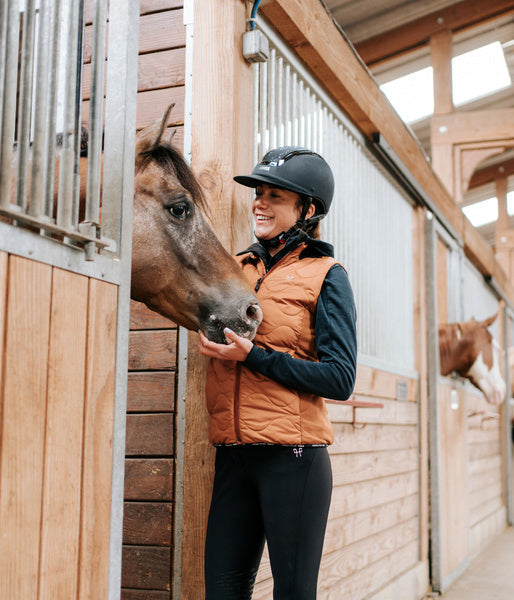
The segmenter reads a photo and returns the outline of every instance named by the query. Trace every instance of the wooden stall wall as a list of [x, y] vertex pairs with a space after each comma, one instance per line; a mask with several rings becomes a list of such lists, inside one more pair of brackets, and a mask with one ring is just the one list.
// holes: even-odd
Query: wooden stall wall
[[[129, 364], [127, 410], [125, 493], [121, 600], [170, 600], [172, 587], [174, 487], [175, 467], [175, 393], [177, 362], [177, 329], [174, 323], [152, 312], [140, 303], [131, 302], [131, 328], [129, 342]], [[170, 124], [175, 131], [172, 143], [181, 150], [183, 146], [183, 137], [185, 82], [185, 51], [186, 29], [183, 23], [183, 0], [141, 0], [138, 84], [137, 128], [140, 129], [161, 117], [164, 110], [171, 102], [176, 102], [170, 118]]]
[[107, 597], [108, 577], [117, 308], [117, 286], [2, 252], [0, 256], [0, 532], [0, 597], [11, 600], [68, 598], [84, 600]]
[[469, 550], [472, 557], [477, 554], [497, 535], [504, 530], [506, 520], [506, 499], [504, 493], [502, 454], [501, 415], [491, 405], [487, 403], [480, 392], [470, 389], [466, 393], [467, 451], [467, 458], [469, 529]]

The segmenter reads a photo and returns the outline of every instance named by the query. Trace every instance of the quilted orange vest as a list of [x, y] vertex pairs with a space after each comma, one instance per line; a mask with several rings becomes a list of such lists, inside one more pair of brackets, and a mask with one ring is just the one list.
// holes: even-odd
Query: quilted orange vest
[[[209, 428], [209, 442], [216, 444], [270, 444], [293, 445], [324, 445], [333, 443], [333, 432], [323, 398], [287, 387], [245, 367], [239, 362], [214, 359], [209, 363], [206, 388], [207, 406], [210, 417]], [[283, 258], [266, 273], [262, 260], [249, 254], [236, 257], [253, 287], [260, 280], [258, 295], [264, 317], [253, 342], [258, 346], [289, 353], [292, 357], [316, 361], [314, 326], [317, 301], [327, 272], [337, 262], [331, 257], [306, 257], [299, 260], [299, 255], [306, 246], [301, 245]]]

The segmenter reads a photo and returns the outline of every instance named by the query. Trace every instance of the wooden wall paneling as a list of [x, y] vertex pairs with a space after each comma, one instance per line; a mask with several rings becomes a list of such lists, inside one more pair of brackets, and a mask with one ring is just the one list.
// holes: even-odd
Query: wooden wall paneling
[[142, 303], [132, 300], [130, 302], [130, 330], [137, 330], [176, 328], [176, 324], [167, 318], [151, 310]]
[[175, 389], [175, 373], [171, 371], [152, 371], [146, 372], [130, 372], [128, 375], [127, 408], [127, 412], [167, 412], [174, 411]]
[[419, 486], [418, 475], [417, 471], [409, 471], [359, 482], [354, 482], [341, 486], [335, 487], [333, 491], [330, 512], [330, 519], [337, 519], [349, 514], [368, 510], [380, 503], [387, 504], [418, 493]]
[[[7, 301], [8, 279], [8, 253], [0, 251], [0, 433], [2, 430], [2, 413], [3, 401], [1, 392], [3, 385], [4, 343], [5, 339], [4, 335], [5, 331], [7, 314]], [[0, 453], [0, 467], [1, 465], [1, 451]]]
[[174, 415], [171, 413], [159, 413], [155, 414], [128, 414], [126, 421], [126, 455], [129, 456], [161, 456], [166, 455], [170, 456], [174, 454], [174, 441], [173, 437], [174, 423]]
[[171, 503], [150, 502], [126, 502], [124, 509], [124, 521], [123, 538], [125, 544], [165, 546], [171, 546], [172, 526], [172, 507]]
[[[77, 598], [81, 495], [82, 457], [86, 347], [86, 334], [88, 310], [88, 278], [54, 267], [53, 274], [48, 369], [48, 378], [42, 516], [39, 598], [51, 600], [58, 598]], [[110, 486], [102, 492], [110, 499]]]
[[[141, 55], [138, 57], [138, 92], [171, 87], [184, 86], [185, 82], [185, 75], [184, 71], [185, 59], [185, 48], [184, 47]], [[83, 70], [83, 99], [90, 100], [91, 84], [91, 63], [85, 63]]]
[[131, 331], [129, 337], [129, 369], [133, 371], [154, 369], [155, 370], [174, 369], [176, 366], [176, 349], [177, 335], [176, 330], [153, 330], [149, 331]]
[[[172, 103], [176, 104], [171, 112], [169, 123], [173, 126], [182, 126], [184, 117], [184, 90], [182, 86], [141, 92], [138, 96], [138, 102], [136, 118], [136, 128], [140, 129], [148, 125], [152, 124], [161, 117], [165, 108]], [[89, 100], [84, 100], [82, 104], [82, 124], [87, 128], [89, 125]], [[173, 143], [177, 144], [176, 139]]]
[[413, 290], [414, 306], [415, 358], [414, 362], [418, 375], [417, 389], [418, 393], [418, 419], [419, 423], [417, 431], [419, 448], [419, 491], [420, 511], [419, 516], [420, 538], [420, 559], [428, 564], [429, 546], [429, 457], [428, 388], [428, 335], [427, 326], [428, 320], [426, 258], [426, 239], [425, 235], [427, 212], [425, 208], [417, 207], [412, 214], [413, 264]]
[[171, 600], [171, 591], [148, 590], [126, 589], [122, 589], [121, 594], [121, 600]]
[[[139, 53], [155, 52], [185, 46], [185, 29], [183, 25], [183, 9], [179, 9], [144, 15], [140, 17], [139, 26]], [[90, 63], [92, 54], [93, 27], [90, 25], [85, 27], [84, 38], [84, 63]]]
[[441, 568], [443, 580], [462, 564], [468, 556], [468, 484], [466, 434], [466, 406], [464, 392], [458, 389], [459, 403], [457, 410], [450, 407], [450, 397], [451, 387], [447, 385], [440, 385], [438, 394], [439, 408], [440, 451], [442, 459], [440, 466], [441, 516]]
[[124, 560], [131, 565], [131, 569], [122, 569], [122, 588], [129, 588], [170, 591], [171, 548], [148, 546], [125, 546], [124, 551]]
[[89, 279], [86, 373], [86, 386], [84, 402], [84, 432], [82, 498], [81, 538], [79, 570], [80, 574], [79, 600], [88, 600], [92, 598], [106, 598], [108, 586], [110, 513], [114, 408], [116, 344], [117, 322], [117, 286], [93, 279]]
[[46, 265], [10, 255], [8, 269], [8, 291], [5, 330], [3, 397], [2, 402], [2, 425], [0, 487], [2, 491], [0, 498], [0, 554], [1, 558], [0, 597], [12, 600], [23, 600], [37, 597], [38, 584], [44, 449], [47, 390], [47, 370], [50, 316], [52, 268]]
[[173, 499], [173, 481], [174, 461], [170, 458], [151, 458], [137, 459], [127, 458], [125, 465], [125, 500], [170, 501]]

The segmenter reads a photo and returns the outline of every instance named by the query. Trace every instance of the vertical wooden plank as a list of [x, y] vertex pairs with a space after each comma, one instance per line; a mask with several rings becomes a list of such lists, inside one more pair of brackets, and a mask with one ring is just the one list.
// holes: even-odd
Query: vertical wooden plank
[[89, 296], [87, 340], [86, 387], [84, 414], [84, 438], [82, 495], [81, 534], [79, 565], [79, 600], [89, 600], [93, 598], [107, 598], [108, 588], [110, 510], [115, 378], [116, 339], [117, 321], [117, 286], [96, 280], [91, 279], [89, 283]]
[[11, 255], [9, 260], [7, 309], [6, 313], [3, 397], [1, 448], [0, 497], [0, 597], [12, 600], [24, 600], [37, 597], [40, 538], [46, 394], [52, 268], [48, 266]]
[[[4, 337], [6, 322], [7, 283], [8, 261], [8, 254], [5, 252], [0, 252], [0, 391], [3, 387], [3, 361], [4, 341]], [[2, 401], [0, 395], [0, 432], [2, 425]], [[1, 453], [0, 455], [0, 462], [1, 460]]]
[[428, 470], [429, 460], [428, 435], [429, 431], [428, 422], [428, 398], [427, 391], [428, 387], [427, 318], [427, 282], [425, 252], [426, 245], [425, 232], [426, 209], [419, 207], [413, 210], [413, 287], [414, 309], [414, 331], [418, 332], [415, 347], [415, 369], [419, 372], [418, 391], [418, 416], [419, 420], [418, 435], [420, 459], [419, 465], [420, 473], [420, 484], [419, 493], [420, 507], [419, 514], [420, 558], [423, 562], [428, 560], [429, 546], [429, 474]]
[[439, 401], [440, 449], [441, 463], [440, 471], [441, 477], [441, 526], [442, 542], [441, 553], [442, 575], [443, 580], [462, 564], [468, 555], [468, 481], [466, 427], [466, 410], [465, 391], [457, 390], [459, 401], [458, 408], [452, 409], [450, 403], [451, 388], [447, 385], [439, 385]]
[[48, 368], [48, 382], [41, 539], [40, 593], [39, 600], [53, 600], [57, 598], [76, 599], [79, 539], [83, 421], [83, 407], [85, 374], [88, 278], [54, 267], [53, 274]]
[[438, 237], [437, 242], [437, 300], [438, 322], [441, 323], [447, 323], [449, 318], [448, 307], [448, 266], [447, 262], [448, 252], [448, 248], [444, 242]]
[[[251, 238], [250, 211], [251, 191], [235, 184], [232, 179], [235, 174], [247, 172], [252, 166], [252, 145], [247, 141], [252, 139], [252, 93], [253, 88], [252, 69], [237, 51], [234, 55], [234, 44], [240, 44], [241, 36], [246, 27], [247, 7], [244, 3], [231, 0], [219, 0], [215, 3], [194, 3], [194, 29], [192, 123], [192, 166], [204, 188], [209, 205], [216, 208], [212, 212], [216, 232], [229, 251], [238, 251], [246, 247]], [[204, 397], [206, 360], [198, 354], [196, 333], [189, 336], [188, 363], [188, 377], [186, 395], [186, 429], [184, 473], [184, 512], [182, 572], [182, 600], [195, 600], [203, 596], [203, 548], [212, 481], [214, 452], [208, 441], [208, 421]], [[220, 146], [231, 150], [223, 153], [218, 152]]]

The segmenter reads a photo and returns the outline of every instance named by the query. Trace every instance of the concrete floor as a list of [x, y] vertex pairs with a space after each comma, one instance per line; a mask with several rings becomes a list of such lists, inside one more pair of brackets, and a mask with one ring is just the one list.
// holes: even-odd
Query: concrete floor
[[474, 558], [471, 565], [463, 575], [443, 594], [438, 597], [442, 600], [514, 600], [514, 527], [510, 527], [502, 534], [492, 541], [478, 556]]

